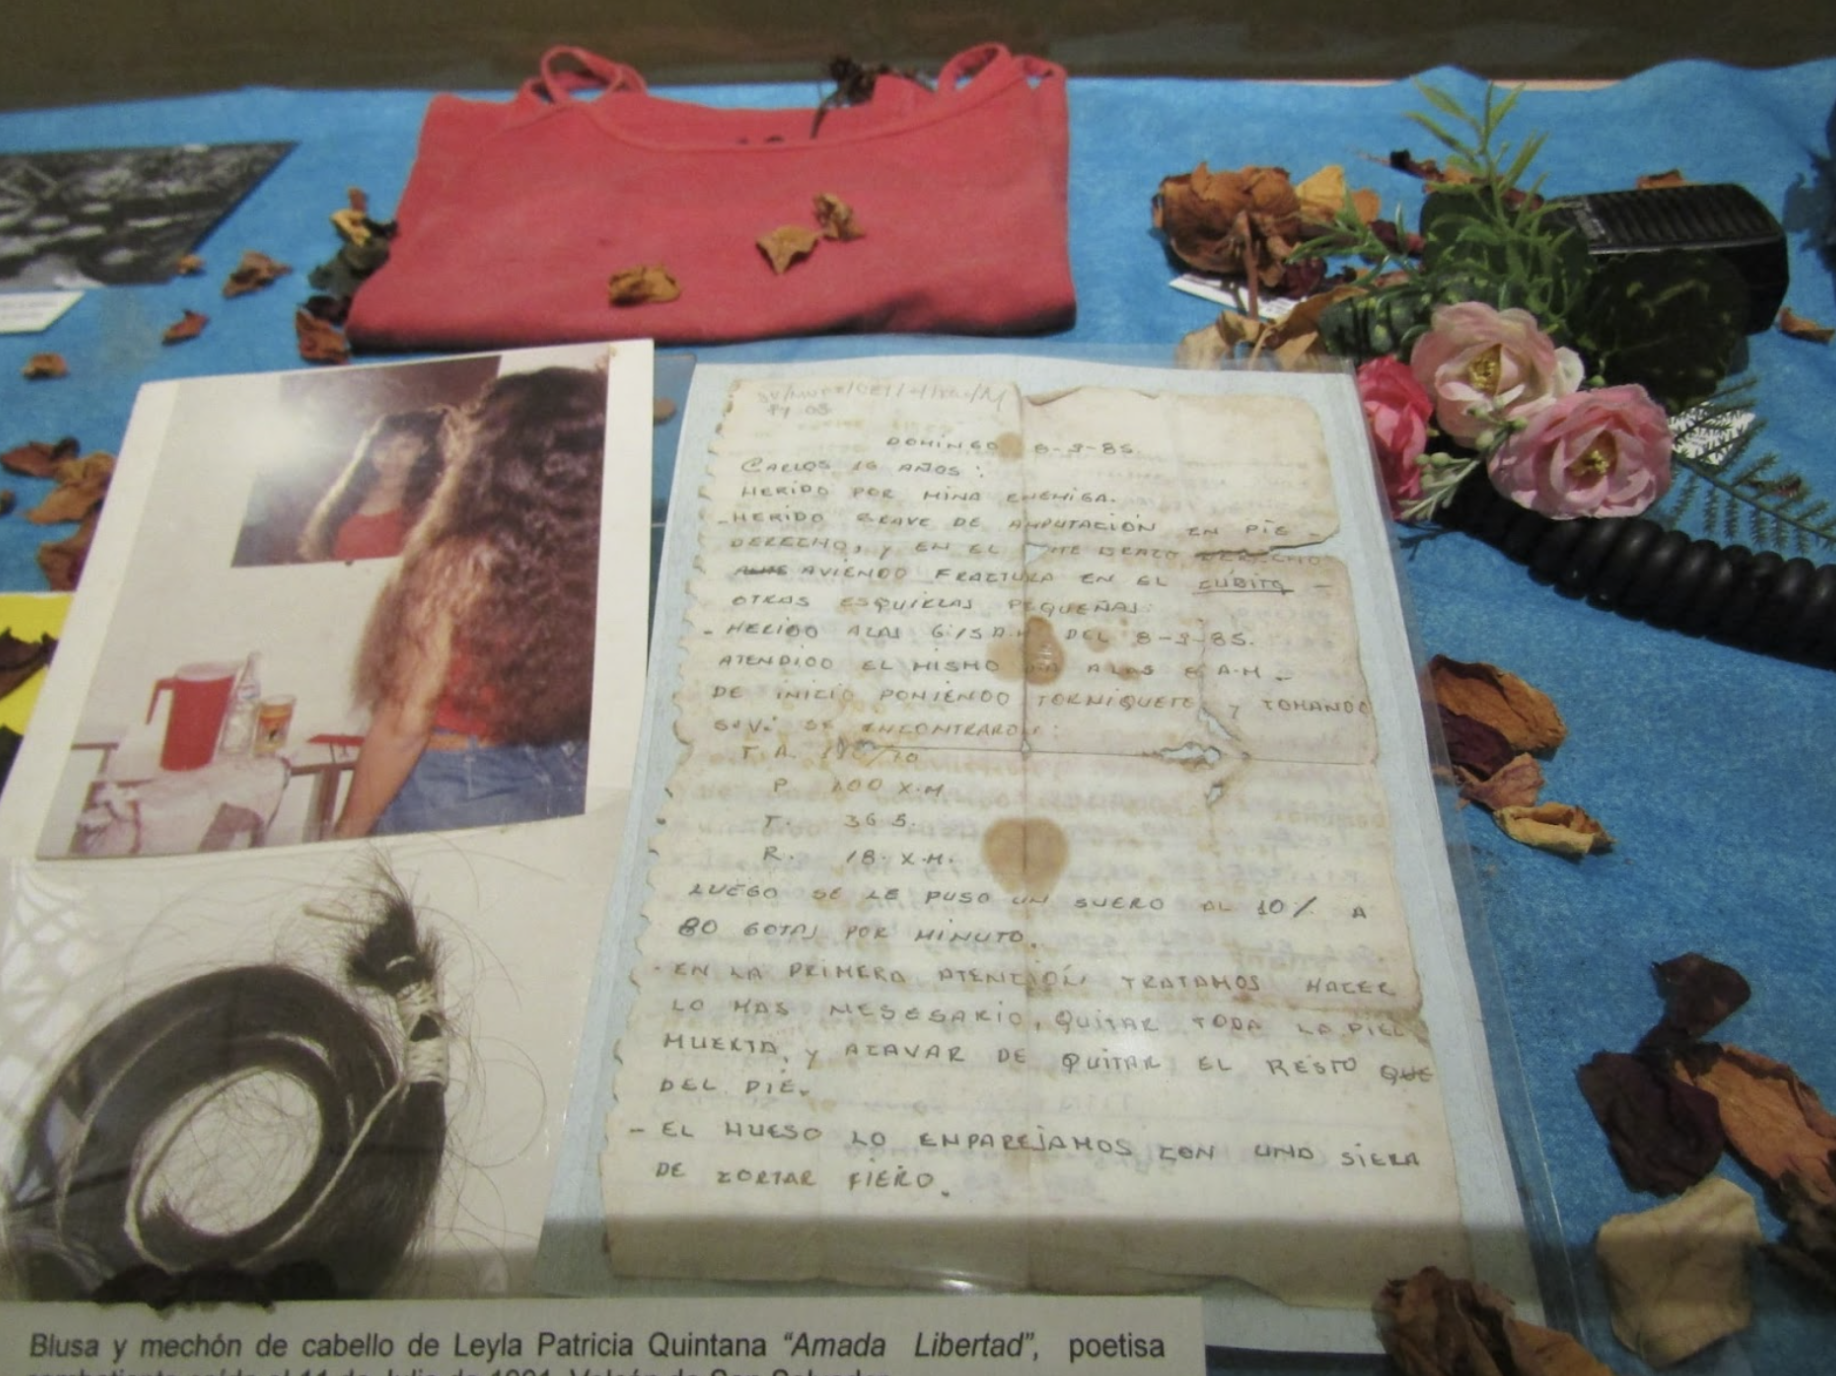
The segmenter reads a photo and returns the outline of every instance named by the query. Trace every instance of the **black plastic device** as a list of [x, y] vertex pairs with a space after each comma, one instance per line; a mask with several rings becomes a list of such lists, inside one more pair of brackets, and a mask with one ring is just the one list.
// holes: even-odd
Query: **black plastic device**
[[1784, 231], [1772, 213], [1746, 189], [1733, 183], [1680, 185], [1552, 198], [1551, 205], [1580, 232], [1592, 256], [1610, 256], [1673, 250], [1697, 250], [1717, 253], [1733, 266], [1748, 289], [1747, 334], [1770, 328], [1783, 302], [1790, 279]]

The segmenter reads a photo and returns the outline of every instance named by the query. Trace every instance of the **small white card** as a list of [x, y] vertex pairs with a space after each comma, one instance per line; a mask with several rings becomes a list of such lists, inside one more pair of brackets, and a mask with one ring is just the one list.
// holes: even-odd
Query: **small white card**
[[[1244, 283], [1190, 272], [1172, 279], [1169, 284], [1174, 289], [1220, 304], [1243, 314], [1250, 314], [1248, 293]], [[1296, 299], [1282, 296], [1261, 296], [1258, 301], [1258, 313], [1262, 319], [1275, 324], [1284, 319], [1297, 303]]]
[[0, 292], [0, 333], [21, 334], [41, 332], [57, 321], [83, 294], [80, 290], [7, 293]]

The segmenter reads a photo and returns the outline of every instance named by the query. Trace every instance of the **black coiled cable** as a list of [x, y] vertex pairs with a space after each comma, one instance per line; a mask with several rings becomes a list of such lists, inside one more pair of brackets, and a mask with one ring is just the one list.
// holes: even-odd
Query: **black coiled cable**
[[1444, 525], [1473, 535], [1527, 566], [1537, 581], [1554, 586], [1563, 594], [1656, 626], [1819, 667], [1836, 668], [1836, 566], [1697, 538], [1642, 517], [1554, 520], [1519, 505], [1499, 493], [1481, 471], [1459, 485], [1438, 516]]
[[[433, 994], [433, 952], [418, 936], [412, 906], [391, 882], [380, 891], [383, 913], [346, 959], [352, 983], [392, 996], [401, 1030], [390, 1038], [345, 993], [297, 969], [272, 965], [236, 967], [203, 974], [151, 995], [113, 1019], [64, 1064], [27, 1124], [7, 1200], [7, 1239], [24, 1291], [35, 1299], [72, 1299], [115, 1293], [125, 1275], [266, 1277], [306, 1270], [326, 1277], [336, 1296], [365, 1296], [378, 1290], [398, 1265], [424, 1219], [438, 1176], [445, 1138], [445, 1030]], [[306, 1091], [318, 1114], [312, 1161], [285, 1199], [265, 1216], [236, 1231], [212, 1233], [185, 1219], [169, 1199], [150, 1198], [163, 1144], [217, 1094], [258, 1073], [286, 1077]]]

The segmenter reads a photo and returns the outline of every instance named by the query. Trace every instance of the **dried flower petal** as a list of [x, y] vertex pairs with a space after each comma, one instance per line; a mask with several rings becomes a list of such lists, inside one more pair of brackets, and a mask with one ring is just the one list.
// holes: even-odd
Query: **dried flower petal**
[[1580, 1090], [1608, 1138], [1609, 1148], [1629, 1188], [1664, 1195], [1680, 1193], [1713, 1171], [1727, 1143], [1714, 1096], [1674, 1076], [1650, 1058], [1612, 1052], [1600, 1052], [1576, 1072]]
[[11, 629], [0, 631], [0, 698], [10, 694], [49, 663], [55, 652], [58, 642], [51, 634], [45, 633], [36, 641], [28, 641], [14, 635]]
[[64, 437], [54, 444], [38, 441], [30, 441], [0, 455], [0, 467], [23, 476], [42, 478], [55, 478], [61, 465], [77, 455], [80, 446], [74, 437]]
[[293, 272], [291, 267], [257, 251], [249, 250], [244, 253], [236, 268], [232, 270], [225, 282], [221, 292], [225, 298], [233, 298], [265, 288], [279, 278]]
[[614, 306], [630, 306], [651, 303], [662, 303], [676, 300], [681, 294], [680, 285], [666, 267], [660, 264], [651, 264], [623, 270], [612, 275], [608, 283], [609, 303]]
[[1175, 367], [1199, 370], [1213, 370], [1234, 356], [1237, 341], [1230, 332], [1233, 327], [1227, 325], [1226, 316], [1239, 320], [1247, 318], [1224, 312], [1212, 324], [1191, 332], [1181, 338], [1175, 350]]
[[1300, 238], [1302, 223], [1300, 200], [1283, 168], [1251, 166], [1237, 171], [1212, 172], [1204, 162], [1190, 173], [1162, 179], [1153, 205], [1153, 223], [1166, 234], [1169, 246], [1179, 259], [1197, 270], [1231, 276], [1246, 275], [1271, 288], [1281, 280], [1282, 265]]
[[1452, 1278], [1430, 1266], [1405, 1280], [1392, 1280], [1376, 1298], [1375, 1309], [1384, 1350], [1406, 1376], [1466, 1376], [1483, 1372], [1490, 1376], [1611, 1376], [1607, 1369], [1569, 1336], [1516, 1319], [1511, 1300], [1483, 1283]]
[[1431, 184], [1457, 185], [1470, 183], [1473, 179], [1471, 175], [1455, 168], [1442, 168], [1435, 159], [1419, 159], [1406, 150], [1392, 150], [1387, 161], [1393, 169], [1415, 176]]
[[1836, 1207], [1820, 1204], [1805, 1191], [1796, 1177], [1788, 1177], [1778, 1185], [1775, 1195], [1777, 1211], [1787, 1224], [1786, 1233], [1780, 1241], [1767, 1249], [1772, 1257], [1836, 1298]]
[[107, 492], [114, 468], [113, 455], [95, 453], [79, 459], [69, 459], [59, 464], [54, 474], [57, 484], [38, 506], [26, 514], [32, 524], [52, 524], [83, 520], [101, 503]]
[[1824, 1109], [1816, 1092], [1797, 1077], [1789, 1065], [1731, 1045], [1718, 1048], [1698, 1047], [1678, 1058], [1678, 1074], [1716, 1099], [1729, 1146], [1757, 1175], [1774, 1184], [1792, 1177], [1802, 1198], [1820, 1208], [1836, 1207], [1836, 1168], [1831, 1161], [1836, 1149], [1836, 1116]]
[[1580, 808], [1573, 805], [1552, 802], [1526, 807], [1515, 806], [1499, 808], [1492, 813], [1494, 820], [1504, 832], [1516, 841], [1575, 859], [1610, 849], [1614, 841], [1602, 825]]
[[96, 451], [78, 458], [72, 457], [62, 461], [54, 475], [60, 485], [83, 487], [92, 486], [99, 482], [105, 485], [115, 470], [115, 458], [112, 454]]
[[1829, 343], [1836, 334], [1836, 329], [1822, 325], [1815, 321], [1797, 314], [1788, 307], [1780, 309], [1777, 323], [1780, 330], [1789, 337], [1819, 343]]
[[162, 341], [168, 345], [186, 341], [197, 337], [208, 323], [208, 317], [197, 312], [187, 309], [180, 320], [167, 327], [162, 336]]
[[363, 211], [346, 207], [332, 212], [329, 218], [339, 235], [349, 244], [357, 246], [367, 244], [372, 236], [367, 216]]
[[54, 352], [33, 353], [22, 370], [22, 376], [29, 380], [52, 380], [68, 376], [68, 366], [62, 355]]
[[815, 213], [822, 237], [839, 241], [849, 241], [863, 237], [865, 232], [859, 226], [852, 207], [838, 197], [827, 193], [821, 193], [814, 198]]
[[336, 325], [305, 309], [296, 310], [294, 319], [298, 352], [303, 361], [325, 364], [343, 364], [350, 358], [350, 348], [346, 338]]
[[1250, 362], [1270, 353], [1287, 366], [1294, 366], [1309, 358], [1324, 357], [1329, 353], [1321, 340], [1318, 321], [1321, 314], [1346, 294], [1340, 287], [1308, 295], [1294, 304], [1279, 320], [1270, 320], [1233, 310], [1223, 310], [1210, 326], [1183, 337], [1176, 349], [1176, 367], [1210, 370], [1235, 357], [1240, 347], [1248, 346]]
[[1751, 1326], [1752, 1308], [1747, 1272], [1749, 1257], [1763, 1239], [1752, 1195], [1725, 1178], [1711, 1175], [1674, 1200], [1638, 1213], [1615, 1215], [1599, 1230], [1595, 1248], [1610, 1296], [1614, 1336], [1647, 1363], [1661, 1368], [1682, 1361], [1719, 1340]]
[[790, 267], [810, 254], [820, 241], [816, 232], [802, 226], [784, 225], [759, 239], [756, 244], [772, 267], [774, 273], [781, 275]]
[[347, 205], [331, 213], [330, 220], [340, 236], [351, 246], [360, 247], [366, 245], [382, 228], [369, 218], [369, 201], [366, 193], [359, 187], [348, 187], [347, 192]]
[[188, 253], [179, 257], [174, 264], [174, 270], [177, 275], [184, 276], [193, 276], [201, 274], [205, 267], [205, 262], [198, 254]]
[[1462, 662], [1437, 654], [1429, 664], [1429, 680], [1435, 700], [1449, 710], [1493, 726], [1510, 742], [1514, 752], [1545, 753], [1557, 748], [1566, 739], [1567, 729], [1551, 698], [1516, 675], [1484, 662]]
[[1478, 778], [1487, 778], [1502, 769], [1519, 753], [1501, 731], [1484, 721], [1453, 711], [1444, 705], [1436, 704], [1450, 764]]
[[67, 538], [42, 544], [37, 551], [37, 561], [51, 591], [70, 592], [78, 587], [99, 516], [99, 511], [92, 511], [81, 523], [76, 532]]
[[1349, 198], [1354, 213], [1361, 222], [1368, 225], [1380, 215], [1381, 205], [1375, 192], [1367, 188], [1349, 191], [1343, 166], [1331, 164], [1323, 167], [1297, 185], [1296, 190], [1303, 219], [1325, 225], [1335, 221]]
[[1691, 179], [1685, 176], [1680, 169], [1673, 168], [1658, 173], [1642, 174], [1636, 178], [1635, 187], [1640, 190], [1683, 186], [1692, 184]]
[[1541, 765], [1529, 754], [1518, 754], [1488, 777], [1480, 778], [1455, 768], [1462, 797], [1492, 811], [1510, 807], [1528, 808], [1535, 805], [1544, 781]]
[[49, 661], [57, 643], [56, 639], [47, 632], [36, 641], [26, 640], [14, 634], [11, 629], [0, 630], [0, 673], [13, 673], [22, 670], [34, 670]]
[[1693, 952], [1653, 966], [1653, 974], [1667, 1002], [1663, 1017], [1638, 1045], [1641, 1051], [1675, 1052], [1711, 1031], [1748, 1001], [1752, 990], [1738, 970]]

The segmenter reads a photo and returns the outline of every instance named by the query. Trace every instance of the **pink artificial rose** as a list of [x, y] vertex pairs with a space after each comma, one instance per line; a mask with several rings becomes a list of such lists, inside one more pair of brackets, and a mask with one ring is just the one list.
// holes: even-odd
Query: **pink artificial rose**
[[1555, 518], [1637, 516], [1670, 487], [1672, 439], [1665, 411], [1639, 385], [1624, 385], [1579, 392], [1558, 399], [1536, 413], [1522, 430], [1510, 434], [1489, 461], [1488, 470], [1496, 488], [1521, 506]]
[[1409, 363], [1416, 378], [1434, 399], [1436, 421], [1447, 435], [1472, 447], [1484, 447], [1494, 439], [1497, 428], [1505, 421], [1522, 422], [1551, 401], [1577, 391], [1583, 376], [1583, 363], [1573, 350], [1556, 347], [1529, 312], [1516, 308], [1501, 311], [1482, 303], [1471, 301], [1435, 309], [1430, 331], [1417, 342]]
[[1356, 384], [1378, 461], [1383, 487], [1392, 514], [1422, 495], [1422, 470], [1419, 460], [1426, 448], [1428, 422], [1433, 412], [1433, 401], [1408, 366], [1393, 357], [1381, 356], [1363, 363], [1356, 372]]

